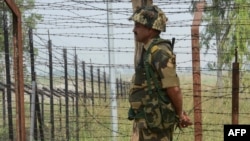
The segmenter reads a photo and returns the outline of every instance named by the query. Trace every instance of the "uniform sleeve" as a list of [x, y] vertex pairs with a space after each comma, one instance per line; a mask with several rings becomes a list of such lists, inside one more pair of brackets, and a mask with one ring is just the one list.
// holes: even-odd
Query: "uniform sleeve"
[[154, 65], [156, 69], [158, 74], [159, 74], [161, 80], [162, 88], [166, 88], [175, 86], [179, 86], [180, 84], [178, 76], [176, 72], [176, 63], [175, 61], [176, 57], [174, 53], [170, 50], [168, 46], [165, 46], [161, 45], [157, 51], [153, 54], [153, 60], [152, 60]]

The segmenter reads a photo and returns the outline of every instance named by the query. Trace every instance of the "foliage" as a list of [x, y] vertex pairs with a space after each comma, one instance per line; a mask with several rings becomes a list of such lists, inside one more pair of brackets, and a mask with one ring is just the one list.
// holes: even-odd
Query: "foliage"
[[[250, 12], [249, 7], [250, 3], [245, 0], [212, 0], [208, 1], [204, 12], [203, 23], [206, 24], [205, 28], [201, 35], [201, 42], [200, 40], [201, 47], [205, 47], [206, 51], [210, 49], [217, 49], [218, 60], [217, 63], [209, 64], [209, 68], [218, 69], [227, 68], [231, 67], [231, 64], [235, 56], [235, 51], [236, 47], [238, 48], [239, 58], [241, 63], [250, 59], [248, 54], [246, 54], [248, 48], [249, 38], [248, 40], [249, 34], [250, 26], [247, 22], [250, 16], [249, 14]], [[192, 12], [195, 11], [195, 4], [198, 2], [194, 2], [192, 6], [191, 5]]]
[[[32, 0], [17, 0], [16, 3], [18, 7], [22, 14], [22, 26], [23, 48], [23, 52], [24, 60], [29, 60], [29, 43], [28, 30], [31, 29], [29, 28], [34, 29], [39, 21], [42, 20], [42, 16], [38, 14], [33, 13], [32, 11], [35, 7], [34, 2], [36, 1]], [[11, 40], [12, 36], [12, 15], [10, 11], [10, 9], [8, 9], [6, 4], [3, 2], [4, 3], [0, 3], [1, 4], [0, 7], [4, 7], [0, 9], [5, 9], [8, 11], [8, 17], [7, 19], [8, 25], [9, 41], [13, 41]], [[0, 45], [3, 45], [3, 46], [0, 46], [0, 52], [4, 52], [4, 42], [3, 44], [4, 40], [3, 34], [0, 34]], [[10, 47], [10, 57], [12, 54], [13, 50], [14, 49]], [[3, 15], [4, 11], [2, 10], [0, 12], [1, 18]], [[37, 54], [38, 50], [36, 49], [34, 49], [35, 54]], [[3, 27], [1, 26], [0, 31], [1, 32], [3, 32]], [[0, 22], [1, 25], [2, 25], [3, 21], [2, 19]], [[26, 72], [26, 68], [24, 68], [24, 72]], [[11, 44], [10, 42], [9, 44]], [[0, 57], [1, 59], [1, 55]], [[2, 60], [4, 60], [3, 58]]]
[[6, 128], [0, 128], [0, 139], [2, 139], [6, 138], [7, 140], [8, 136], [8, 129]]
[[[210, 50], [216, 50], [217, 54], [216, 62], [208, 62], [207, 67], [211, 70], [217, 70], [217, 85], [220, 89], [224, 86], [223, 81], [225, 82], [227, 78], [223, 78], [222, 71], [223, 69], [227, 69], [232, 68], [232, 62], [237, 60], [240, 65], [240, 70], [249, 67], [245, 64], [250, 60], [249, 53], [249, 44], [249, 40], [250, 26], [247, 22], [250, 17], [250, 12], [249, 8], [250, 4], [248, 0], [208, 0], [203, 14], [203, 24], [206, 25], [201, 35], [200, 43], [201, 47], [206, 50], [205, 55]], [[196, 0], [191, 6], [191, 14], [196, 10], [195, 6], [197, 2]], [[243, 80], [242, 83], [244, 86], [244, 82], [248, 82]], [[218, 93], [223, 93], [222, 91]], [[246, 77], [242, 77], [243, 79]]]

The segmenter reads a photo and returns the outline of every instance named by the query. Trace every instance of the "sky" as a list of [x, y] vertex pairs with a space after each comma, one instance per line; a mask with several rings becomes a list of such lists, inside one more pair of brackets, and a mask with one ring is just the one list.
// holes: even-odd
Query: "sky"
[[[58, 56], [58, 61], [62, 60], [62, 49], [66, 48], [73, 61], [73, 56], [76, 50], [79, 60], [80, 60], [97, 65], [103, 66], [109, 63], [109, 59], [108, 45], [113, 43], [114, 52], [110, 53], [114, 55], [114, 60], [111, 62], [117, 65], [121, 65], [124, 71], [124, 66], [133, 66], [134, 49], [133, 26], [133, 22], [127, 20], [132, 13], [132, 3], [127, 0], [120, 0], [109, 5], [113, 15], [107, 19], [107, 3], [105, 3], [100, 0], [79, 0], [75, 1], [69, 0], [52, 0], [48, 1], [40, 0], [36, 0], [36, 8], [32, 11], [40, 14], [44, 17], [43, 22], [40, 22], [34, 32], [35, 34], [34, 38], [36, 45], [41, 49], [39, 54], [45, 58], [49, 58], [47, 52], [45, 45], [49, 37], [52, 41], [53, 47], [53, 54]], [[169, 20], [167, 24], [166, 31], [161, 34], [161, 38], [169, 39], [176, 38], [174, 51], [177, 57], [177, 65], [180, 69], [191, 68], [192, 63], [191, 46], [191, 28], [193, 17], [188, 11], [191, 1], [177, 2], [165, 2], [162, 0], [155, 0], [154, 4], [159, 6], [166, 14]], [[207, 59], [208, 61], [213, 60], [214, 56], [206, 56], [202, 55], [201, 60]], [[107, 24], [108, 20], [111, 23], [109, 37], [113, 38], [108, 41], [108, 31]], [[48, 31], [50, 35], [48, 37]]]

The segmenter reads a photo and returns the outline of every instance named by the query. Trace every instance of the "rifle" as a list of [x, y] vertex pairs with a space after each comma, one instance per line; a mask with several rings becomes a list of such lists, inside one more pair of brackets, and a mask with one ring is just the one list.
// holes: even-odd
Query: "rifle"
[[171, 45], [173, 51], [174, 50], [175, 38], [173, 36], [172, 41]]

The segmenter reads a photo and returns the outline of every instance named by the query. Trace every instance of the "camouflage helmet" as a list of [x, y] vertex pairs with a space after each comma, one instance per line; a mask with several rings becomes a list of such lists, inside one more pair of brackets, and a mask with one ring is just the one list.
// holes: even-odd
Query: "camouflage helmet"
[[128, 19], [142, 24], [146, 26], [147, 27], [157, 30], [165, 32], [166, 27], [166, 23], [168, 19], [165, 15], [163, 11], [159, 8], [157, 6], [153, 5], [154, 6], [144, 6], [136, 9], [132, 16]]

